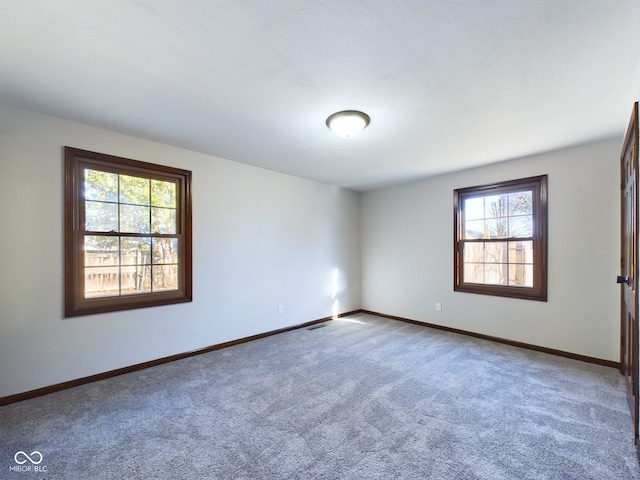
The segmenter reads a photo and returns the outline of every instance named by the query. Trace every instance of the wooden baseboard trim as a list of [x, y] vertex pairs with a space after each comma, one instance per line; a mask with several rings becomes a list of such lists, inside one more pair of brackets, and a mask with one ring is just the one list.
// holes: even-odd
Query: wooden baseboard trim
[[[173, 355], [113, 370], [52, 385], [0, 398], [0, 406], [6, 405], [42, 396], [86, 384], [110, 378], [116, 376], [149, 368], [182, 359], [245, 343], [294, 330], [304, 328], [334, 319], [331, 316], [296, 325], [254, 335], [235, 340], [214, 345], [191, 351]], [[356, 314], [362, 312], [359, 310], [356, 310], [339, 314], [338, 317], [343, 317]]]
[[391, 315], [384, 314], [362, 309], [361, 313], [369, 314], [400, 321], [413, 324], [448, 332], [468, 336], [525, 349], [549, 354], [599, 365], [614, 368], [619, 370], [620, 366], [619, 362], [611, 361], [572, 353], [540, 346], [525, 343], [501, 338], [438, 325]]
[[[256, 340], [298, 329], [309, 327], [313, 325], [332, 320], [333, 317], [325, 317], [320, 319], [251, 336], [202, 348], [197, 350], [181, 353], [146, 362], [64, 382], [0, 398], [0, 406], [6, 405], [42, 396], [78, 386], [145, 369], [189, 357], [202, 354]], [[619, 370], [620, 366], [619, 362], [610, 361], [549, 348], [467, 331], [392, 315], [385, 314], [364, 309], [359, 309], [337, 315], [343, 317], [363, 313], [422, 326], [452, 333], [468, 336], [525, 349], [554, 355], [617, 369]]]

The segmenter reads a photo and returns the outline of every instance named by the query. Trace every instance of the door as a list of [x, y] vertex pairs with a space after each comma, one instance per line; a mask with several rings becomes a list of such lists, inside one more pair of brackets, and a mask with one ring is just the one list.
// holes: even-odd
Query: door
[[621, 352], [620, 369], [625, 378], [627, 391], [627, 397], [634, 424], [634, 440], [638, 446], [638, 300], [638, 232], [638, 102], [633, 107], [632, 115], [621, 154], [621, 272], [617, 280], [621, 285]]

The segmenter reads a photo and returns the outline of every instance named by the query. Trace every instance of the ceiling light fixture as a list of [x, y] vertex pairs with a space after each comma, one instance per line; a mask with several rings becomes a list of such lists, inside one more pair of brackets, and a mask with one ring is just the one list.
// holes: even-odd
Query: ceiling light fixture
[[333, 114], [327, 118], [326, 123], [327, 127], [339, 136], [346, 138], [354, 136], [363, 130], [370, 122], [370, 117], [366, 114], [362, 112], [353, 110], [345, 110]]

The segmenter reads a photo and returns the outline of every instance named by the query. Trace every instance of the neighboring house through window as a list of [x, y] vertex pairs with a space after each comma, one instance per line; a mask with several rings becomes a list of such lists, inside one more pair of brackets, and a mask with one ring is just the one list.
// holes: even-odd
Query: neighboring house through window
[[547, 175], [454, 190], [454, 290], [465, 292], [547, 301]]
[[191, 172], [175, 168], [65, 147], [65, 316], [72, 316], [192, 301], [191, 235]]

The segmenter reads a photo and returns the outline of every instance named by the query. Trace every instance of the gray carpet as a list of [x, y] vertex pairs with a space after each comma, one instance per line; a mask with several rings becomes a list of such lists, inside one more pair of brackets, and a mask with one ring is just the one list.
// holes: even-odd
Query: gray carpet
[[[301, 329], [0, 408], [0, 479], [366, 479], [599, 479], [640, 479], [622, 376], [615, 370], [368, 315], [356, 315], [329, 322], [313, 330]], [[41, 452], [46, 472], [10, 472], [17, 451]], [[32, 464], [23, 456], [17, 456], [26, 466]]]

